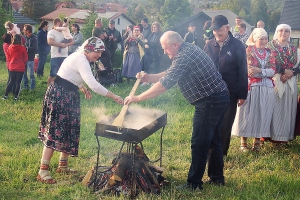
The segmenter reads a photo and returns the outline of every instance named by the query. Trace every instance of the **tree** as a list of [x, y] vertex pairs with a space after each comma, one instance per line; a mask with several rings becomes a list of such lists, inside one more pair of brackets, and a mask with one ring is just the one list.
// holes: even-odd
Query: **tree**
[[146, 17], [145, 15], [145, 11], [142, 5], [136, 4], [138, 3], [133, 3], [129, 8], [127, 12], [126, 13], [127, 16], [137, 24], [140, 23], [140, 22], [142, 18]]
[[[81, 31], [85, 40], [91, 37], [92, 35], [92, 31], [94, 27], [95, 22], [95, 18], [96, 19], [98, 18], [98, 14], [95, 12], [90, 12], [88, 17], [87, 17], [85, 21], [85, 25], [81, 28]], [[103, 27], [107, 27], [108, 25], [108, 19], [106, 18], [102, 18]]]
[[162, 7], [161, 7], [160, 11], [159, 16], [163, 24], [163, 28], [166, 29], [170, 28], [176, 24], [176, 23], [185, 19], [192, 15], [192, 11], [189, 3], [188, 0], [165, 0], [164, 6]]
[[[13, 22], [12, 10], [11, 6], [10, 1], [6, 0], [0, 0], [0, 27], [1, 35], [7, 32], [7, 31], [4, 26], [5, 22], [8, 21], [8, 20]], [[3, 48], [0, 49], [1, 60], [2, 60], [5, 58], [1, 55], [4, 55], [3, 50]], [[3, 42], [1, 39], [0, 42], [1, 48], [3, 44]]]
[[21, 13], [23, 15], [34, 20], [39, 21], [40, 17], [41, 17], [55, 10], [55, 3], [58, 1], [54, 0], [24, 0], [23, 6]]
[[268, 10], [267, 7], [265, 0], [251, 0], [251, 14], [250, 12], [251, 19], [252, 24], [255, 24], [260, 20], [264, 21], [265, 24], [268, 24], [269, 22], [269, 17], [267, 13]]
[[266, 24], [268, 28], [268, 30], [271, 30], [269, 31], [275, 32], [275, 30], [276, 28], [279, 23], [281, 12], [278, 8], [277, 10], [272, 10], [274, 11], [269, 12], [270, 19], [268, 24]]

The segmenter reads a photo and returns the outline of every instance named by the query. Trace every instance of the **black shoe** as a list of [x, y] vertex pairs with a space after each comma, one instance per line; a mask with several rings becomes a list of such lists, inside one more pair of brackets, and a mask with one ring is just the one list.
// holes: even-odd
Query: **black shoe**
[[223, 181], [218, 181], [220, 180], [215, 181], [209, 180], [203, 183], [208, 184], [212, 184], [218, 186], [224, 186], [225, 184], [225, 182]]
[[3, 100], [7, 100], [8, 96], [3, 96], [2, 100], [3, 98]]
[[18, 99], [18, 97], [16, 97], [15, 96], [14, 101], [17, 101]]
[[201, 187], [203, 186], [197, 185], [196, 185], [185, 183], [187, 184], [180, 185], [182, 186], [177, 186], [177, 189], [180, 190], [196, 190], [198, 188], [200, 190], [204, 189]]

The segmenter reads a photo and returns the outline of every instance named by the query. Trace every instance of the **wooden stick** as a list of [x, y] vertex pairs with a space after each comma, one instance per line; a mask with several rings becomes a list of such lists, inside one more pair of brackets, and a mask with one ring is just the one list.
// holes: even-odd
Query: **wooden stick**
[[[126, 113], [128, 109], [129, 105], [124, 105], [121, 111], [117, 117], [115, 119], [112, 124], [114, 126], [122, 127]], [[129, 96], [133, 96], [136, 90], [140, 83], [141, 79], [137, 79], [129, 95]]]

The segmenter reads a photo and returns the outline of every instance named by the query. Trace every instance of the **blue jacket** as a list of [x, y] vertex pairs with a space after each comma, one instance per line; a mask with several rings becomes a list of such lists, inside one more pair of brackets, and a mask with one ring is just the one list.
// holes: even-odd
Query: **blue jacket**
[[209, 56], [211, 58], [221, 74], [223, 79], [227, 84], [230, 93], [236, 93], [238, 99], [246, 99], [248, 91], [248, 82], [247, 65], [245, 48], [242, 42], [238, 40], [232, 36], [231, 32], [229, 32], [229, 39], [228, 43], [224, 45], [221, 50], [215, 38], [209, 40], [204, 47], [204, 50]]
[[37, 33], [37, 45], [38, 51], [37, 49], [38, 54], [44, 54], [48, 55], [50, 51], [50, 45], [48, 45], [47, 40], [47, 35], [48, 31], [44, 31], [43, 29], [39, 29]]

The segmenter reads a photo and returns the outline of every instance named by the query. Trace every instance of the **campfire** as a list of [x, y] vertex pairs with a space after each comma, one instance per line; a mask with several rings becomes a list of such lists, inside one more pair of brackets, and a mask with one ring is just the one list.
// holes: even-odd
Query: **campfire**
[[163, 169], [160, 167], [150, 164], [149, 159], [140, 146], [136, 145], [134, 160], [134, 167], [132, 164], [132, 153], [122, 153], [116, 158], [112, 162], [112, 166], [108, 169], [97, 174], [96, 174], [94, 169], [88, 172], [86, 176], [83, 180], [83, 183], [89, 187], [95, 190], [96, 193], [118, 195], [122, 194], [134, 196], [141, 192], [157, 194], [160, 194], [161, 188], [166, 178], [162, 177]]
[[[167, 122], [167, 113], [157, 110], [140, 108], [136, 109], [132, 108], [125, 116], [124, 121], [121, 127], [113, 125], [113, 122], [116, 118], [118, 114], [113, 115], [96, 123], [95, 135], [98, 143], [98, 151], [96, 167], [87, 174], [83, 181], [84, 184], [94, 189], [97, 193], [128, 194], [132, 197], [134, 197], [140, 192], [159, 194], [161, 190], [161, 186], [165, 179], [162, 175], [162, 137], [165, 126]], [[104, 167], [99, 165], [100, 159], [100, 142], [99, 137], [103, 137], [123, 142], [118, 154], [114, 160], [113, 158], [111, 167]], [[143, 150], [142, 141], [162, 128], [160, 135], [160, 157], [151, 163]], [[160, 167], [150, 164], [158, 161], [160, 161]], [[127, 144], [127, 151], [123, 151], [124, 144]]]

